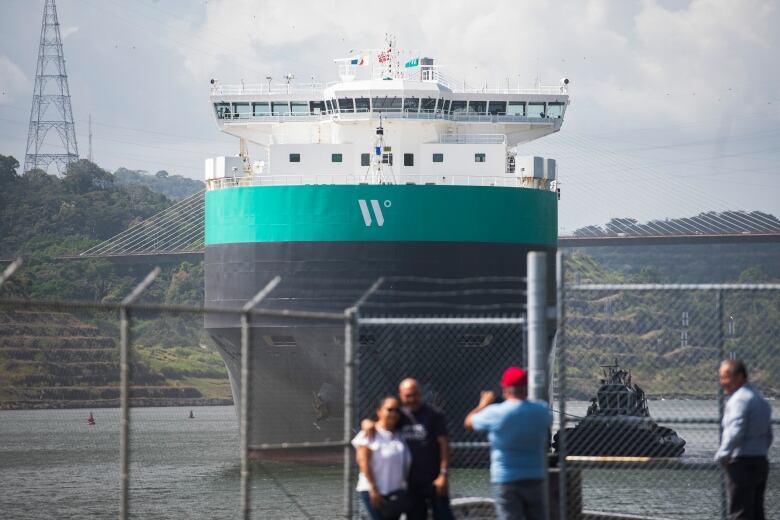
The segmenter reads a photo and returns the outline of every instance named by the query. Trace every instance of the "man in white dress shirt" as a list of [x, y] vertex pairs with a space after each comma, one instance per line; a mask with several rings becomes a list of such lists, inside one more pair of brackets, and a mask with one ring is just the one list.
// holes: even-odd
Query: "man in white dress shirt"
[[721, 363], [719, 373], [720, 383], [726, 393], [730, 396], [726, 405], [722, 421], [723, 432], [720, 446], [714, 457], [723, 467], [725, 472], [729, 502], [728, 507], [729, 519], [735, 520], [739, 519], [764, 520], [764, 494], [767, 482], [769, 468], [767, 454], [773, 439], [771, 420], [771, 409], [768, 403], [760, 393], [747, 382], [747, 370], [744, 363], [738, 360], [726, 360]]

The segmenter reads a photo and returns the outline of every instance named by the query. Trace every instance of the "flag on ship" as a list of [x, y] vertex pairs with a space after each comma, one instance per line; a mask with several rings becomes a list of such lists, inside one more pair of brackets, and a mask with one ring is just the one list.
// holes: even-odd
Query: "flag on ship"
[[365, 64], [366, 60], [365, 56], [357, 56], [359, 57], [354, 57], [350, 60], [350, 64], [352, 65], [356, 65], [361, 66]]
[[416, 57], [409, 60], [404, 64], [405, 68], [411, 68], [419, 66], [419, 57]]

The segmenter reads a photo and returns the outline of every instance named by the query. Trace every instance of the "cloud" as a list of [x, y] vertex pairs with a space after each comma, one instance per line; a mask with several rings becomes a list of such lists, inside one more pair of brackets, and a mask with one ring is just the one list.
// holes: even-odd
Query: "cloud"
[[73, 34], [79, 31], [79, 27], [75, 26], [69, 26], [67, 27], [61, 27], [60, 29], [61, 37], [63, 40], [65, 39], [72, 34]]
[[32, 89], [31, 82], [17, 65], [7, 56], [3, 54], [0, 57], [0, 105], [18, 102], [21, 97], [29, 95]]
[[456, 83], [465, 80], [473, 85], [532, 84], [538, 76], [547, 84], [555, 84], [564, 75], [571, 78], [574, 99], [589, 117], [606, 120], [633, 118], [640, 122], [666, 119], [673, 123], [689, 123], [714, 110], [757, 110], [777, 95], [780, 73], [769, 66], [780, 43], [778, 4], [771, 0], [695, 0], [671, 10], [655, 0], [616, 2], [597, 0], [560, 2], [503, 0], [491, 3], [488, 9], [477, 9], [472, 2], [425, 2], [398, 0], [390, 10], [385, 3], [345, 0], [334, 9], [330, 3], [317, 0], [297, 2], [295, 9], [284, 3], [264, 3], [260, 9], [253, 0], [209, 1], [202, 23], [174, 22], [169, 25], [165, 41], [180, 54], [189, 81], [220, 77], [225, 83], [258, 82], [267, 75], [279, 77], [291, 71], [299, 78], [335, 79], [336, 72], [330, 59], [346, 55], [351, 48], [382, 46], [385, 30], [397, 34], [399, 46], [436, 56]]

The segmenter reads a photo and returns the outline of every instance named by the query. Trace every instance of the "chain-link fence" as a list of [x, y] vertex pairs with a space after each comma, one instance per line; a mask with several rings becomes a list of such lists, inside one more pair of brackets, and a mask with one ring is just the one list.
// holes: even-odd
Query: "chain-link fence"
[[[143, 289], [123, 303], [95, 303], [0, 300], [0, 510], [14, 518], [93, 516], [220, 518], [360, 518], [364, 514], [354, 491], [358, 471], [349, 442], [357, 431], [360, 419], [372, 416], [380, 397], [397, 392], [399, 381], [410, 376], [421, 382], [424, 401], [445, 412], [451, 447], [450, 495], [459, 516], [490, 519], [489, 447], [484, 436], [464, 431], [463, 420], [485, 389], [499, 390], [498, 381], [507, 365], [529, 365], [525, 278], [458, 280], [403, 279], [379, 281], [346, 313], [289, 311], [262, 307], [263, 290], [243, 308], [221, 309], [143, 303]], [[717, 369], [722, 358], [737, 357], [746, 361], [753, 384], [767, 396], [779, 395], [780, 289], [776, 286], [569, 285], [558, 289], [562, 321], [553, 344], [553, 447], [561, 456], [558, 468], [571, 493], [551, 493], [551, 511], [570, 519], [598, 513], [642, 515], [663, 518], [719, 518], [725, 505], [721, 470], [713, 463], [724, 399], [718, 388]], [[773, 446], [766, 510], [780, 510], [780, 480], [775, 476], [780, 448]], [[232, 405], [232, 395], [250, 397]]]
[[[117, 515], [119, 503], [119, 419], [118, 320], [115, 312], [69, 304], [24, 306], [0, 301], [0, 410], [0, 517], [21, 519], [53, 518], [77, 513], [83, 516]], [[77, 410], [71, 407], [76, 401], [80, 406]]]
[[155, 276], [150, 276], [132, 296], [119, 303], [34, 301], [6, 297], [0, 301], [0, 503], [1, 516], [20, 519], [50, 517], [193, 518], [344, 518], [351, 503], [353, 453], [345, 451], [345, 325], [350, 322], [346, 314], [251, 309], [263, 299], [259, 296], [245, 308], [221, 309], [144, 303], [143, 294]]
[[[780, 360], [780, 291], [777, 286], [679, 285], [572, 285], [565, 287], [563, 325], [558, 332], [556, 397], [560, 428], [553, 447], [567, 454], [565, 465], [568, 475], [581, 483], [582, 507], [585, 511], [645, 515], [665, 518], [708, 519], [725, 517], [725, 496], [721, 470], [713, 459], [719, 440], [724, 397], [718, 383], [718, 366], [723, 359], [740, 358], [747, 363], [751, 382], [767, 396], [776, 397], [780, 391], [778, 371]], [[780, 510], [780, 479], [770, 471], [766, 508], [771, 512]], [[775, 444], [769, 455], [773, 468], [780, 459], [780, 449]], [[563, 501], [571, 517], [579, 507]]]
[[[423, 402], [438, 409], [445, 415], [450, 453], [448, 480], [449, 494], [457, 518], [492, 518], [489, 466], [490, 460], [489, 445], [483, 434], [466, 431], [463, 424], [465, 416], [478, 404], [481, 390], [494, 389], [498, 395], [501, 373], [510, 365], [525, 366], [525, 278], [514, 277], [449, 280], [404, 277], [382, 279], [362, 298], [357, 308], [355, 334], [355, 427], [361, 418], [373, 418], [381, 399], [389, 395], [399, 395], [399, 383], [406, 378], [416, 379], [420, 386]], [[402, 435], [415, 437], [415, 442], [436, 442], [421, 439], [419, 429], [427, 425], [413, 424]], [[359, 518], [365, 518], [364, 508], [355, 506]]]

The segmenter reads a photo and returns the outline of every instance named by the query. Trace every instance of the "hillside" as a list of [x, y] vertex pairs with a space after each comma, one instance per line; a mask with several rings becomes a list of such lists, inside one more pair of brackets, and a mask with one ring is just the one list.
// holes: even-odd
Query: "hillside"
[[[141, 185], [120, 185], [112, 174], [87, 161], [72, 162], [63, 178], [35, 171], [20, 176], [16, 159], [0, 155], [0, 181], [5, 188], [0, 193], [0, 257], [25, 256], [25, 265], [0, 291], [0, 298], [10, 296], [30, 298], [116, 302], [125, 296], [148, 272], [152, 266], [114, 263], [97, 259], [70, 261], [55, 260], [56, 255], [77, 253], [168, 207], [173, 201]], [[118, 393], [118, 316], [74, 310], [67, 312], [42, 308], [23, 310], [0, 306], [0, 408], [115, 406]], [[138, 316], [134, 325], [133, 398], [137, 405], [196, 404], [229, 403], [231, 398], [226, 369], [202, 327], [202, 316]], [[203, 300], [203, 265], [184, 263], [163, 266], [163, 272], [143, 296], [147, 302], [201, 305]]]
[[164, 170], [160, 170], [156, 174], [152, 175], [142, 170], [131, 170], [124, 168], [119, 168], [114, 173], [114, 177], [116, 185], [121, 186], [143, 186], [156, 193], [162, 194], [171, 200], [176, 201], [201, 191], [205, 188], [205, 184], [201, 181], [188, 178], [177, 175], [172, 175]]
[[[712, 398], [717, 388], [717, 375], [715, 370], [720, 360], [718, 341], [719, 318], [716, 309], [714, 291], [578, 291], [568, 289], [566, 301], [567, 380], [571, 394], [583, 399], [591, 397], [598, 386], [599, 366], [617, 361], [624, 369], [631, 369], [634, 381], [644, 388], [651, 398], [667, 397]], [[780, 296], [777, 292], [725, 291], [722, 298], [724, 351], [746, 360], [751, 370], [751, 378], [767, 395], [780, 396], [780, 346], [776, 340], [780, 335]], [[567, 277], [570, 282], [596, 283], [651, 282], [663, 281], [656, 264], [638, 259], [632, 268], [621, 271], [607, 269], [582, 250], [568, 256]], [[718, 260], [700, 253], [688, 256], [687, 263], [700, 263], [716, 272]], [[747, 264], [739, 277], [743, 279], [756, 271]], [[734, 282], [738, 280], [728, 279], [716, 281]], [[734, 327], [728, 328], [732, 318]]]

